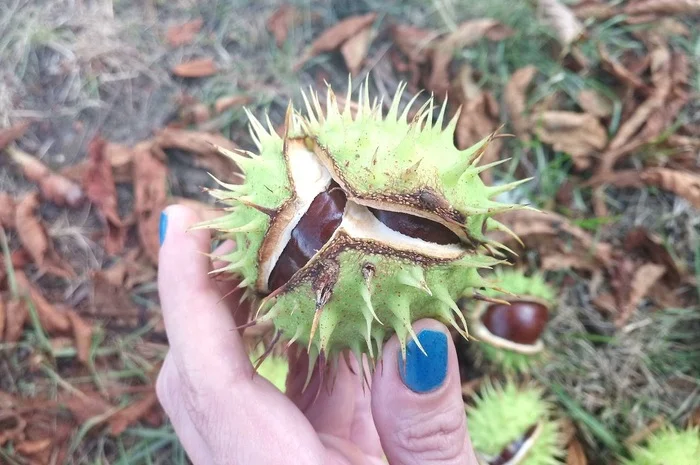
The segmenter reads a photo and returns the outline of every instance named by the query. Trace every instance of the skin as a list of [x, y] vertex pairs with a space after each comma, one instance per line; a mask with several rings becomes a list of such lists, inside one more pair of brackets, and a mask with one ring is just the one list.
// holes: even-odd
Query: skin
[[[364, 388], [353, 372], [358, 372], [357, 360], [351, 360], [351, 368], [341, 359], [333, 391], [323, 389], [314, 403], [313, 398], [320, 379], [315, 373], [307, 392], [300, 393], [309, 363], [305, 358], [291, 360], [286, 396], [254, 373], [239, 332], [234, 329], [244, 321], [249, 308], [238, 305], [240, 291], [223, 298], [236, 284], [213, 281], [207, 274], [212, 269], [208, 257], [210, 234], [207, 230], [185, 231], [200, 220], [192, 210], [178, 205], [167, 208], [168, 230], [160, 252], [158, 284], [164, 320], [170, 347], [156, 384], [158, 397], [186, 451], [195, 465], [222, 464], [309, 464], [338, 465], [342, 464], [441, 465], [478, 465], [467, 432], [456, 351], [449, 336], [447, 376], [441, 386], [421, 395], [405, 386], [399, 374], [397, 359], [400, 355], [398, 340], [394, 336], [385, 344], [383, 365], [371, 380], [371, 389]], [[446, 327], [434, 320], [420, 320], [413, 325], [417, 333], [426, 328], [450, 334]]]

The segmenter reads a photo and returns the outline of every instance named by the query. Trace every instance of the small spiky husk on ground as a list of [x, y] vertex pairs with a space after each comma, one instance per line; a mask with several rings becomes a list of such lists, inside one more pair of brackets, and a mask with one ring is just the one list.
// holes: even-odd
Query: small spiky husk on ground
[[486, 464], [499, 455], [507, 447], [523, 439], [530, 430], [529, 438], [523, 442], [507, 463], [509, 465], [554, 465], [562, 463], [564, 448], [560, 422], [556, 419], [553, 404], [545, 399], [543, 389], [531, 382], [520, 384], [510, 378], [501, 382], [485, 381], [477, 394], [473, 396], [473, 404], [467, 405], [466, 411], [471, 441], [480, 462]]
[[622, 458], [622, 465], [695, 465], [700, 463], [700, 426], [691, 427], [681, 430], [670, 426], [666, 426], [652, 435], [644, 444], [634, 446], [631, 451], [631, 458]]
[[[214, 229], [220, 237], [234, 240], [239, 247], [223, 259], [229, 264], [214, 272], [238, 276], [248, 298], [257, 302], [258, 308], [250, 324], [270, 321], [288, 343], [295, 342], [307, 348], [313, 366], [319, 358], [333, 363], [343, 351], [352, 351], [358, 359], [367, 354], [373, 368], [389, 335], [397, 334], [404, 352], [408, 336], [418, 341], [410, 325], [419, 318], [430, 317], [446, 322], [467, 338], [467, 322], [455, 301], [492, 285], [477, 272], [503, 262], [494, 256], [503, 245], [486, 238], [487, 231], [498, 230], [513, 234], [492, 215], [524, 206], [496, 202], [491, 199], [525, 181], [492, 187], [485, 185], [478, 174], [500, 162], [479, 167], [479, 160], [494, 135], [488, 136], [464, 151], [456, 149], [453, 140], [459, 113], [443, 128], [447, 103], [436, 109], [431, 98], [409, 121], [408, 115], [415, 97], [400, 114], [399, 105], [404, 86], [399, 89], [383, 117], [382, 102], [370, 102], [368, 86], [361, 86], [357, 103], [340, 110], [334, 92], [329, 88], [324, 109], [316, 93], [304, 97], [307, 112], [302, 116], [289, 105], [282, 137], [269, 124], [267, 129], [250, 113], [251, 132], [259, 153], [219, 150], [236, 162], [246, 176], [240, 185], [222, 183], [210, 193], [226, 206], [227, 215], [199, 226]], [[347, 198], [341, 223], [321, 249], [281, 287], [271, 290], [269, 280], [293, 230], [316, 197], [330, 188], [333, 181]], [[371, 209], [397, 212], [433, 222], [453, 233], [457, 243], [441, 244], [407, 236], [386, 226], [371, 213]], [[350, 84], [346, 102], [351, 102]]]
[[[476, 365], [489, 371], [493, 370], [509, 374], [526, 373], [547, 360], [548, 353], [542, 341], [538, 339], [538, 344], [530, 347], [525, 346], [513, 345], [515, 350], [508, 348], [505, 344], [509, 341], [503, 341], [488, 332], [479, 319], [490, 303], [483, 300], [467, 304], [471, 327], [477, 329], [471, 333], [478, 340], [470, 343], [470, 354], [474, 360]], [[497, 287], [484, 290], [484, 294], [487, 298], [510, 302], [517, 300], [531, 301], [544, 305], [550, 312], [555, 309], [555, 304], [558, 297], [556, 289], [547, 283], [542, 274], [538, 273], [527, 275], [524, 270], [516, 269], [505, 269], [500, 267], [495, 269], [492, 278]]]

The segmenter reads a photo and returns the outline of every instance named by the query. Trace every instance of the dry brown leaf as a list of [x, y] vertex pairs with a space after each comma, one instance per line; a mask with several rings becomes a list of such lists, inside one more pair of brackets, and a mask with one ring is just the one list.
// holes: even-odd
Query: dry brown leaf
[[438, 99], [443, 99], [449, 88], [450, 80], [448, 68], [456, 52], [475, 43], [484, 38], [494, 41], [499, 41], [511, 36], [513, 31], [496, 20], [488, 18], [464, 21], [453, 31], [434, 43], [431, 53], [431, 73], [426, 86]]
[[130, 286], [134, 287], [132, 283], [127, 281], [129, 264], [125, 260], [121, 260], [111, 267], [105, 270], [98, 270], [92, 273], [92, 288], [91, 309], [93, 314], [102, 319], [108, 318], [115, 319], [117, 323], [128, 326], [138, 325], [139, 309], [135, 305], [128, 292]]
[[648, 263], [637, 268], [632, 277], [630, 288], [629, 297], [625, 303], [620, 306], [620, 310], [615, 319], [615, 325], [619, 328], [625, 325], [639, 304], [649, 291], [666, 271], [664, 266]]
[[[7, 314], [5, 303], [2, 294], [0, 294], [0, 341], [3, 341], [5, 331], [5, 327], [7, 316], [6, 312]], [[2, 279], [0, 276], [0, 280]]]
[[580, 442], [574, 437], [569, 443], [567, 448], [566, 465], [587, 465], [587, 460], [584, 449]]
[[525, 114], [527, 89], [537, 73], [537, 69], [531, 65], [516, 70], [511, 77], [506, 85], [504, 92], [504, 99], [506, 106], [515, 134], [520, 140], [527, 141], [530, 139], [529, 130], [529, 121]]
[[554, 29], [560, 43], [566, 48], [573, 43], [582, 37], [586, 30], [568, 6], [563, 4], [557, 0], [538, 0], [538, 11], [542, 18], [544, 24]]
[[352, 16], [341, 21], [326, 30], [318, 37], [313, 41], [311, 45], [294, 67], [295, 70], [299, 70], [303, 64], [311, 58], [325, 52], [330, 52], [338, 49], [342, 44], [362, 30], [370, 27], [377, 17], [377, 13], [372, 12], [364, 15]]
[[544, 142], [552, 145], [555, 150], [567, 153], [571, 156], [576, 167], [580, 170], [588, 168], [591, 163], [591, 155], [604, 148], [607, 143], [607, 132], [597, 118], [590, 114], [561, 111], [547, 111], [535, 116], [533, 123], [534, 130], [538, 137]]
[[44, 439], [31, 440], [27, 440], [21, 441], [16, 444], [15, 449], [19, 454], [26, 456], [31, 456], [39, 454], [46, 451], [52, 444], [52, 438], [42, 438]]
[[423, 64], [427, 62], [429, 58], [430, 45], [440, 34], [431, 30], [423, 29], [410, 25], [400, 24], [392, 25], [390, 30], [393, 42], [404, 55], [412, 62], [416, 64]]
[[[529, 247], [566, 254], [570, 253], [569, 247], [574, 247], [590, 255], [604, 266], [608, 266], [612, 261], [612, 248], [610, 244], [598, 241], [586, 231], [570, 222], [567, 218], [554, 212], [544, 211], [532, 211], [524, 210], [515, 210], [499, 214], [497, 219], [507, 226]], [[488, 234], [495, 239], [506, 244], [512, 244], [515, 240], [505, 233], [499, 231]]]
[[58, 399], [58, 404], [69, 410], [75, 421], [82, 424], [87, 421], [103, 415], [114, 407], [96, 392], [92, 391], [74, 391], [72, 392], [59, 394]]
[[44, 198], [60, 206], [65, 206], [76, 207], [80, 205], [84, 197], [81, 188], [69, 179], [51, 170], [38, 159], [15, 147], [11, 146], [6, 149], [12, 160], [21, 168], [24, 175], [27, 179], [38, 184], [41, 193]]
[[238, 149], [237, 145], [223, 136], [206, 132], [180, 129], [165, 128], [156, 132], [154, 140], [156, 145], [162, 149], [177, 149], [189, 152], [197, 156], [192, 158], [195, 166], [205, 169], [219, 179], [226, 182], [234, 182], [239, 176], [240, 171], [233, 161], [218, 152], [216, 146], [232, 151]]
[[216, 100], [214, 107], [216, 113], [221, 113], [231, 108], [246, 105], [252, 101], [252, 97], [245, 95], [236, 95], [230, 96], [222, 97]]
[[39, 219], [36, 215], [35, 211], [39, 206], [38, 192], [26, 196], [17, 204], [15, 222], [20, 241], [25, 250], [27, 250], [36, 264], [40, 267], [44, 264], [47, 255], [50, 249], [50, 241], [46, 230]]
[[177, 76], [188, 78], [195, 78], [212, 76], [218, 71], [213, 59], [211, 58], [200, 58], [181, 63], [172, 68], [172, 73]]
[[103, 148], [104, 157], [109, 161], [112, 171], [114, 182], [131, 182], [131, 165], [133, 158], [133, 152], [130, 147], [120, 144], [108, 141], [107, 140]]
[[22, 439], [27, 423], [25, 419], [15, 412], [0, 409], [0, 446], [4, 446], [8, 441], [17, 441]]
[[271, 16], [266, 20], [266, 28], [275, 38], [276, 46], [281, 47], [287, 39], [289, 31], [293, 26], [301, 21], [302, 16], [295, 6], [288, 4], [284, 4], [275, 10]]
[[540, 267], [543, 270], [580, 269], [578, 270], [594, 271], [600, 267], [591, 256], [585, 254], [581, 254], [576, 250], [566, 254], [555, 253], [543, 256]]
[[0, 128], [0, 152], [8, 146], [8, 145], [24, 136], [24, 135], [29, 128], [31, 123], [28, 121], [24, 121], [6, 128]]
[[122, 251], [126, 240], [126, 230], [118, 213], [118, 199], [110, 161], [105, 152], [106, 141], [97, 135], [90, 143], [88, 149], [88, 166], [83, 179], [83, 187], [88, 198], [97, 208], [105, 219], [105, 251], [110, 255], [116, 255]]
[[180, 24], [169, 27], [166, 33], [166, 40], [168, 44], [174, 47], [190, 44], [194, 39], [201, 29], [204, 23], [202, 18], [199, 18]]
[[48, 334], [61, 333], [65, 333], [69, 331], [71, 327], [71, 323], [64, 308], [59, 308], [47, 301], [40, 290], [34, 285], [29, 280], [21, 270], [16, 270], [15, 275], [17, 286], [21, 294], [29, 298], [38, 315], [42, 327]]
[[134, 183], [135, 199], [134, 210], [137, 219], [139, 240], [146, 254], [153, 263], [157, 264], [160, 244], [159, 237], [159, 222], [160, 214], [167, 204], [167, 166], [153, 155], [151, 143], [147, 142], [139, 144], [134, 148], [135, 154], [133, 167], [134, 171]]
[[13, 197], [6, 193], [0, 192], [0, 226], [4, 228], [13, 229], [15, 225], [16, 205]]
[[117, 436], [124, 432], [130, 425], [138, 421], [149, 413], [152, 408], [158, 404], [158, 400], [155, 392], [150, 392], [143, 398], [119, 411], [109, 419], [110, 434]]
[[630, 15], [661, 14], [685, 14], [687, 15], [700, 14], [700, 0], [641, 0], [643, 1], [631, 2], [625, 6], [623, 13]]
[[641, 187], [645, 185], [654, 186], [671, 192], [686, 199], [696, 208], [700, 208], [700, 175], [695, 173], [675, 170], [667, 168], [655, 167], [641, 171], [635, 170], [621, 170], [610, 173], [605, 176], [600, 176], [593, 180], [595, 184], [600, 184], [609, 183], [621, 187]]
[[4, 342], [13, 343], [19, 341], [21, 337], [24, 325], [29, 317], [29, 312], [25, 302], [20, 299], [7, 301], [6, 310], [6, 318]]
[[607, 118], [612, 114], [613, 108], [611, 102], [600, 95], [600, 94], [593, 90], [585, 89], [580, 91], [576, 98], [578, 105], [582, 108], [584, 112], [589, 113], [599, 118]]
[[84, 364], [88, 364], [90, 357], [90, 351], [92, 343], [93, 327], [82, 318], [77, 312], [71, 310], [66, 313], [71, 323], [73, 336], [77, 353], [78, 360]]
[[350, 37], [340, 48], [340, 51], [344, 59], [346, 65], [352, 76], [356, 76], [360, 71], [365, 60], [371, 41], [372, 35], [372, 31], [370, 27], [367, 27], [357, 32], [354, 36]]
[[623, 242], [625, 250], [630, 253], [634, 253], [649, 261], [656, 263], [665, 267], [666, 271], [665, 280], [672, 285], [676, 285], [681, 282], [682, 276], [686, 274], [687, 270], [681, 268], [665, 246], [661, 238], [642, 227], [638, 227], [629, 231], [625, 236]]
[[648, 88], [638, 75], [628, 69], [619, 62], [611, 57], [602, 43], [599, 43], [598, 49], [603, 68], [626, 85], [632, 88], [645, 89]]

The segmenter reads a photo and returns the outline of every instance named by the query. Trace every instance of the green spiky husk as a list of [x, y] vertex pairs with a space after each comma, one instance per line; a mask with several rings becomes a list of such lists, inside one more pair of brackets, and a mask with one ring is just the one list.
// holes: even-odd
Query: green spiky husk
[[[256, 373], [269, 381], [282, 392], [286, 392], [286, 382], [289, 371], [289, 363], [287, 359], [274, 353], [273, 355], [265, 357], [261, 362], [257, 369]], [[263, 350], [256, 350], [250, 354], [250, 360], [254, 365], [263, 356], [264, 352]]]
[[[489, 297], [511, 301], [516, 300], [520, 297], [527, 298], [534, 298], [541, 303], [546, 304], [550, 311], [554, 310], [557, 296], [556, 290], [548, 284], [540, 273], [534, 273], [529, 276], [523, 271], [518, 269], [497, 267], [489, 278], [496, 284], [497, 288], [486, 289], [483, 294]], [[492, 345], [484, 341], [479, 341], [470, 345], [471, 353], [478, 366], [493, 368], [508, 374], [527, 373], [548, 360], [549, 354], [544, 350], [535, 354], [525, 354]], [[480, 310], [484, 307], [485, 303], [477, 303], [473, 308], [470, 315], [472, 321], [478, 319]]]
[[[490, 199], [519, 183], [489, 188], [478, 174], [489, 166], [478, 166], [478, 160], [492, 138], [488, 137], [462, 152], [454, 147], [453, 138], [457, 115], [442, 129], [442, 121], [446, 106], [442, 107], [437, 122], [432, 121], [432, 101], [410, 122], [406, 120], [410, 105], [399, 115], [400, 90], [385, 118], [380, 115], [381, 104], [370, 104], [367, 92], [361, 92], [356, 116], [350, 114], [350, 104], [342, 114], [330, 89], [325, 112], [313, 92], [310, 100], [305, 96], [307, 113], [288, 116], [284, 139], [277, 135], [269, 122], [267, 129], [249, 114], [254, 139], [258, 147], [258, 154], [221, 151], [238, 163], [245, 175], [245, 182], [239, 185], [221, 183], [222, 189], [212, 191], [212, 195], [228, 206], [229, 214], [203, 225], [236, 242], [237, 249], [222, 259], [230, 263], [216, 272], [228, 272], [240, 277], [249, 297], [256, 298], [260, 304], [256, 316], [260, 321], [271, 320], [284, 337], [307, 347], [313, 357], [321, 353], [331, 357], [346, 349], [375, 358], [380, 356], [383, 342], [395, 332], [403, 345], [411, 335], [411, 323], [422, 317], [434, 318], [458, 328], [466, 337], [466, 322], [455, 301], [475, 290], [490, 286], [476, 271], [500, 263], [490, 253], [501, 245], [486, 238], [488, 230], [508, 230], [491, 216], [520, 206], [497, 203]], [[295, 189], [287, 160], [290, 141], [306, 146], [319, 158], [351, 199], [409, 205], [420, 210], [422, 201], [431, 204], [425, 211], [443, 215], [460, 227], [471, 250], [453, 259], [435, 260], [420, 253], [406, 254], [366, 241], [326, 244], [306, 266], [297, 272], [292, 281], [268, 297], [255, 288], [260, 278], [260, 251], [272, 222], [267, 211], [279, 211], [293, 200]], [[314, 290], [314, 279], [323, 260], [330, 260], [339, 267], [330, 298], [319, 308], [318, 292]], [[369, 263], [374, 269], [370, 281], [364, 272]], [[319, 315], [316, 332], [312, 331], [314, 317]]]
[[543, 391], [533, 384], [519, 386], [510, 380], [500, 384], [486, 382], [474, 399], [474, 405], [467, 406], [467, 420], [473, 447], [477, 453], [487, 456], [496, 456], [510, 443], [524, 436], [525, 432], [534, 424], [538, 423], [542, 424], [542, 430], [526, 456], [518, 465], [554, 465], [562, 463], [564, 452], [559, 423], [553, 416], [553, 406], [543, 398]]
[[700, 427], [694, 427], [681, 430], [668, 426], [653, 434], [643, 445], [637, 445], [632, 448], [631, 457], [622, 459], [622, 465], [696, 465], [700, 460]]

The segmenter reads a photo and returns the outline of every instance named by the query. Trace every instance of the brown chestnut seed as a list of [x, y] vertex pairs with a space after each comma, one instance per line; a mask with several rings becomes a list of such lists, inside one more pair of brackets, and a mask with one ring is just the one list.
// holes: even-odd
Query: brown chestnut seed
[[520, 344], [533, 344], [538, 340], [548, 321], [548, 310], [546, 306], [540, 303], [522, 300], [523, 301], [512, 301], [511, 305], [493, 304], [486, 309], [480, 318], [485, 327], [495, 336]]
[[280, 256], [271, 273], [269, 280], [271, 290], [275, 290], [287, 283], [297, 271], [303, 267], [329, 240], [341, 222], [346, 203], [346, 195], [335, 183], [331, 183], [327, 191], [323, 192], [317, 196], [292, 232], [290, 240]]
[[498, 456], [488, 461], [488, 465], [507, 465], [518, 453], [528, 440], [534, 433], [537, 428], [537, 425], [532, 425], [523, 436], [513, 441], [504, 447]]
[[391, 229], [407, 236], [443, 245], [460, 243], [459, 237], [448, 228], [441, 224], [424, 218], [404, 213], [371, 209], [370, 210], [378, 220]]

